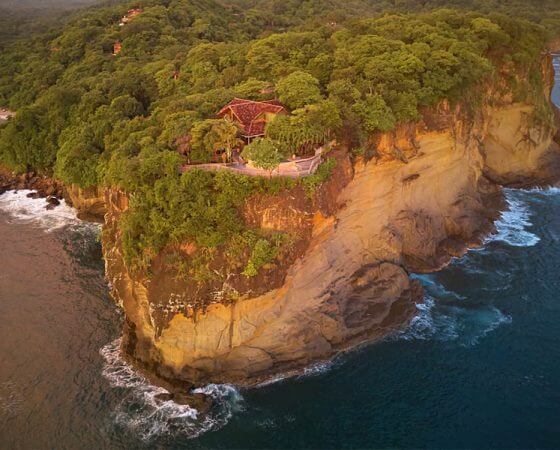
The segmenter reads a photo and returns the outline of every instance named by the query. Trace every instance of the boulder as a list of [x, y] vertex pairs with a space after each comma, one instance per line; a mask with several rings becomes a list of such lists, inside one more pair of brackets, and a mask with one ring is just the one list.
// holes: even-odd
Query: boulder
[[56, 197], [51, 195], [47, 197], [47, 203], [50, 205], [56, 206], [60, 205], [60, 200]]

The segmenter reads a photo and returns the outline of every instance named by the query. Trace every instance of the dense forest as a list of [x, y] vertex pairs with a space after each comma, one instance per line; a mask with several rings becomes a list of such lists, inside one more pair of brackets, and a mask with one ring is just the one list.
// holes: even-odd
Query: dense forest
[[[190, 240], [205, 251], [203, 260], [187, 262], [187, 273], [201, 277], [215, 250], [247, 253], [246, 275], [252, 276], [290, 242], [289, 236], [267, 236], [246, 228], [237, 209], [249, 195], [294, 188], [296, 181], [271, 180], [193, 170], [180, 174], [181, 163], [209, 161], [217, 148], [235, 146], [237, 130], [226, 121], [214, 118], [217, 111], [235, 97], [257, 100], [278, 98], [293, 114], [277, 117], [267, 126], [266, 135], [246, 148], [265, 168], [291, 154], [335, 137], [357, 153], [370, 151], [375, 133], [392, 130], [399, 124], [419, 120], [422, 109], [436, 106], [443, 98], [473, 109], [482, 101], [485, 86], [499, 76], [508, 82], [501, 87], [519, 100], [542, 102], [542, 117], [546, 117], [539, 63], [546, 42], [560, 30], [560, 8], [557, 1], [407, 0], [235, 0], [222, 3], [212, 0], [142, 0], [101, 4], [72, 13], [61, 22], [8, 44], [0, 53], [0, 104], [18, 113], [0, 128], [0, 163], [17, 171], [36, 171], [52, 175], [71, 185], [117, 187], [131, 194], [131, 208], [121, 222], [126, 260], [131, 267], [147, 269], [153, 256], [170, 244]], [[314, 188], [327, 178], [334, 162], [328, 159], [317, 173], [301, 183]], [[124, 26], [118, 24], [132, 7], [143, 11]]]
[[27, 36], [48, 30], [50, 28], [64, 24], [71, 17], [71, 11], [83, 6], [95, 3], [95, 0], [0, 0], [0, 50], [22, 36]]

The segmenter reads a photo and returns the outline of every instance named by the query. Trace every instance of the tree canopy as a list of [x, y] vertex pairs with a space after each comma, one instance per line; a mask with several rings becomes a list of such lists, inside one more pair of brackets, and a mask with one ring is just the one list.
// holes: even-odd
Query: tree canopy
[[276, 169], [283, 159], [282, 153], [275, 142], [267, 138], [257, 138], [245, 147], [242, 153], [243, 158], [249, 161], [257, 167], [269, 170]]
[[[379, 1], [343, 0], [277, 1], [233, 0], [225, 4], [212, 0], [137, 0], [133, 2], [105, 3], [68, 14], [64, 20], [15, 34], [0, 52], [0, 104], [18, 113], [0, 128], [0, 163], [19, 171], [35, 170], [85, 188], [94, 185], [118, 186], [136, 195], [122, 226], [128, 255], [142, 261], [171, 243], [188, 236], [203, 246], [223, 245], [243, 231], [236, 201], [263, 187], [260, 181], [189, 171], [181, 174], [178, 168], [188, 159], [192, 162], [207, 162], [218, 150], [228, 153], [239, 144], [236, 126], [214, 116], [221, 107], [236, 97], [260, 100], [280, 99], [291, 111], [291, 116], [278, 116], [267, 125], [265, 138], [254, 141], [244, 153], [262, 167], [271, 168], [282, 158], [297, 152], [306, 152], [334, 137], [361, 145], [377, 133], [391, 130], [400, 124], [418, 120], [423, 109], [433, 107], [444, 100], [454, 103], [471, 102], [500, 76], [507, 82], [498, 86], [501, 94], [510, 93], [516, 101], [542, 99], [541, 54], [548, 39], [560, 30], [560, 10], [553, 1], [473, 0]], [[142, 12], [123, 27], [118, 22], [131, 7], [142, 7]], [[114, 43], [121, 42], [122, 52], [113, 55]], [[258, 244], [262, 254], [267, 244]]]

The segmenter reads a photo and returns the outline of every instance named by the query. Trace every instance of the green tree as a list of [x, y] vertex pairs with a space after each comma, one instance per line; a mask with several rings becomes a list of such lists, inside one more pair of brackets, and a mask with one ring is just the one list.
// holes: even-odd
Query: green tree
[[178, 150], [182, 153], [186, 153], [189, 149], [186, 145], [189, 143], [191, 138], [189, 134], [194, 124], [200, 120], [200, 116], [197, 112], [191, 111], [186, 111], [169, 114], [163, 120], [163, 129], [158, 139], [158, 143], [169, 148], [169, 149]]
[[83, 188], [93, 186], [98, 184], [97, 170], [97, 165], [100, 154], [102, 150], [94, 145], [95, 137], [93, 131], [90, 127], [73, 127], [65, 130], [61, 137], [62, 145], [57, 153], [57, 157], [55, 167], [55, 176], [61, 180], [68, 184], [76, 184]]
[[266, 138], [257, 138], [244, 148], [242, 155], [244, 159], [249, 161], [257, 167], [271, 171], [278, 167], [284, 158], [276, 143], [270, 139]]
[[260, 100], [270, 98], [270, 94], [272, 86], [269, 82], [258, 80], [254, 78], [249, 78], [248, 80], [235, 86], [234, 89], [236, 97], [254, 100]]
[[360, 99], [361, 95], [360, 91], [356, 88], [355, 84], [350, 81], [346, 79], [341, 80], [335, 80], [330, 83], [327, 87], [328, 92], [330, 97], [335, 101], [344, 103], [350, 105], [354, 104], [356, 102]]
[[209, 162], [217, 150], [224, 150], [229, 158], [233, 149], [242, 144], [237, 135], [239, 130], [234, 123], [225, 119], [208, 119], [194, 124], [191, 131], [191, 149], [190, 156], [193, 161], [200, 162]]
[[366, 96], [365, 100], [358, 102], [354, 107], [356, 114], [360, 117], [364, 131], [370, 134], [375, 132], [392, 130], [396, 124], [396, 120], [392, 111], [379, 94], [374, 94]]
[[322, 98], [318, 80], [307, 72], [297, 71], [281, 79], [277, 84], [276, 89], [279, 98], [288, 108], [293, 109], [301, 108], [306, 105], [320, 101]]
[[284, 155], [301, 154], [309, 154], [316, 147], [334, 136], [336, 132], [341, 130], [343, 124], [340, 109], [334, 101], [330, 100], [325, 100], [318, 103], [306, 106], [302, 108], [295, 110], [291, 116], [279, 115], [274, 118], [266, 127], [266, 136], [275, 142], [279, 149]]

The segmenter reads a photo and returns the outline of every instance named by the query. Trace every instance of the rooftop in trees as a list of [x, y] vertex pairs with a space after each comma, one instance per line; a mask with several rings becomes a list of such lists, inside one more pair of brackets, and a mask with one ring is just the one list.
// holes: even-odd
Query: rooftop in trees
[[266, 101], [257, 101], [235, 98], [218, 112], [218, 117], [225, 118], [229, 118], [235, 122], [240, 126], [242, 135], [246, 138], [252, 138], [264, 135], [265, 126], [272, 116], [279, 114], [287, 114], [287, 111], [282, 104], [276, 100]]

